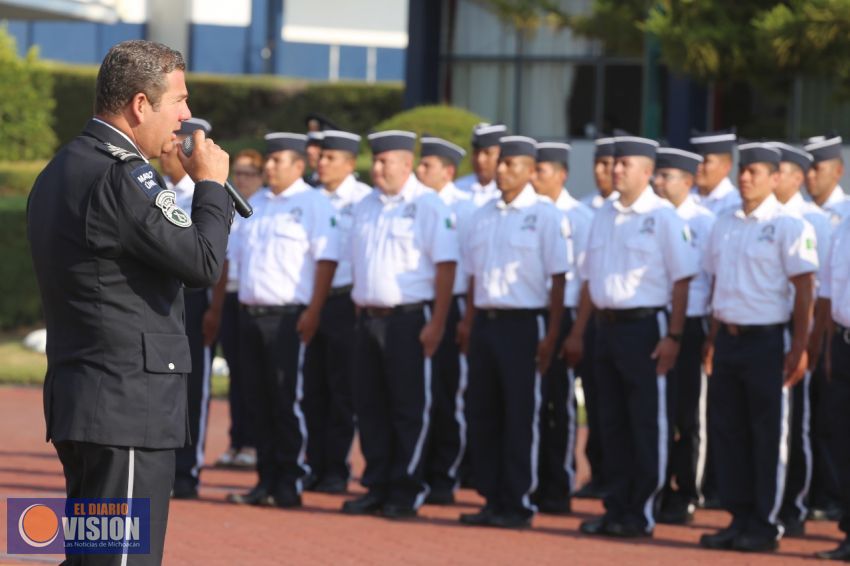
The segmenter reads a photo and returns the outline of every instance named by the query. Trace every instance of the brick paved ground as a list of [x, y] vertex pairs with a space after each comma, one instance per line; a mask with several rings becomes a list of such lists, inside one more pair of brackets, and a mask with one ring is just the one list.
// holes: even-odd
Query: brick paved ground
[[[473, 492], [461, 491], [458, 505], [447, 507], [424, 506], [418, 521], [392, 522], [378, 518], [351, 518], [337, 513], [344, 497], [306, 493], [304, 510], [294, 511], [235, 507], [224, 502], [225, 494], [234, 489], [244, 489], [254, 484], [253, 472], [204, 470], [200, 501], [172, 503], [164, 562], [168, 565], [359, 564], [620, 564], [780, 564], [816, 562], [810, 558], [814, 551], [833, 547], [842, 537], [833, 523], [810, 523], [806, 540], [782, 540], [780, 553], [773, 555], [749, 555], [701, 550], [695, 545], [702, 533], [727, 524], [725, 512], [699, 511], [694, 524], [686, 527], [659, 526], [652, 541], [626, 542], [589, 538], [578, 534], [579, 521], [601, 511], [600, 502], [581, 500], [574, 502], [575, 514], [568, 517], [537, 516], [532, 530], [508, 531], [464, 527], [455, 522], [459, 513], [473, 510], [480, 500]], [[43, 442], [43, 425], [40, 389], [0, 388], [0, 564], [56, 563], [59, 557], [9, 557], [5, 552], [6, 497], [12, 496], [62, 496], [63, 484], [61, 468], [50, 445]], [[226, 403], [215, 401], [211, 413], [211, 432], [207, 461], [213, 461], [226, 446], [228, 417]], [[359, 472], [363, 462], [355, 449], [355, 472]], [[362, 492], [360, 486], [352, 484], [352, 492]]]

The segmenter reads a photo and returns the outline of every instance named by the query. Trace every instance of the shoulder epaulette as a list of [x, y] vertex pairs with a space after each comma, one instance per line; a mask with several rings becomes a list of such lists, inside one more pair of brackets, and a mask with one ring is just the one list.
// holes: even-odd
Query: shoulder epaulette
[[124, 149], [108, 142], [104, 142], [96, 145], [97, 149], [113, 157], [114, 158], [124, 162], [129, 162], [137, 160], [144, 161], [142, 157], [136, 153]]

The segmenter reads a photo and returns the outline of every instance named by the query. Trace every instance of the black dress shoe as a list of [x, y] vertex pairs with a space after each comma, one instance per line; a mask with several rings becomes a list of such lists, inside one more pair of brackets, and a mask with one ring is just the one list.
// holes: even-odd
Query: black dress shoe
[[286, 486], [275, 490], [272, 497], [274, 505], [280, 508], [296, 508], [302, 506], [302, 500], [300, 495], [293, 486]]
[[810, 509], [808, 519], [815, 521], [840, 521], [843, 514], [843, 509], [839, 504], [832, 502], [828, 502], [827, 504], [820, 506], [814, 506]]
[[700, 502], [699, 506], [704, 509], [714, 510], [718, 510], [723, 508], [721, 502], [719, 498], [715, 496], [707, 496]]
[[581, 533], [589, 535], [604, 535], [609, 521], [605, 516], [601, 516], [595, 518], [583, 521], [580, 525], [579, 529]]
[[692, 503], [686, 502], [680, 502], [678, 501], [664, 506], [657, 514], [656, 521], [661, 524], [683, 525], [689, 523], [693, 520], [695, 507]]
[[744, 533], [737, 536], [733, 542], [731, 549], [744, 552], [770, 552], [778, 549], [778, 540], [774, 537], [770, 537], [758, 535], [753, 535]]
[[801, 521], [797, 518], [787, 518], [781, 520], [784, 527], [784, 537], [792, 537], [796, 538], [805, 536], [805, 522]]
[[426, 498], [424, 503], [435, 505], [449, 505], [454, 504], [455, 500], [454, 494], [452, 489], [432, 489]]
[[339, 477], [326, 477], [317, 483], [312, 490], [316, 492], [331, 494], [341, 494], [347, 492], [347, 479]]
[[735, 540], [743, 532], [735, 527], [727, 527], [713, 534], [705, 534], [701, 536], [699, 543], [701, 547], [717, 550], [726, 550], [731, 549]]
[[473, 526], [491, 526], [492, 520], [497, 514], [497, 509], [493, 506], [485, 505], [478, 513], [461, 514], [459, 520], [463, 524]]
[[191, 500], [199, 498], [197, 485], [193, 482], [176, 480], [174, 484], [171, 495], [173, 499], [184, 500]]
[[355, 499], [344, 502], [341, 510], [344, 514], [355, 515], [363, 515], [378, 514], [384, 505], [385, 497], [372, 492], [369, 492], [364, 495]]
[[314, 491], [320, 480], [319, 476], [312, 472], [310, 472], [301, 478], [301, 483], [303, 491]]
[[227, 495], [226, 499], [228, 502], [240, 505], [270, 505], [275, 504], [267, 489], [263, 486], [256, 486], [247, 493], [231, 493]]
[[392, 519], [409, 519], [417, 517], [417, 511], [415, 508], [405, 505], [387, 503], [381, 508], [381, 513], [385, 518]]
[[496, 513], [490, 520], [489, 525], [494, 527], [516, 529], [527, 528], [531, 526], [532, 516], [518, 513], [507, 512], [505, 513]]
[[571, 513], [571, 501], [569, 498], [565, 499], [555, 499], [547, 498], [538, 500], [536, 504], [539, 512], [546, 514], [557, 515], [565, 515]]
[[653, 533], [638, 525], [631, 523], [615, 521], [607, 521], [604, 526], [602, 534], [614, 537], [623, 538], [646, 538], [651, 537]]
[[818, 552], [814, 555], [819, 559], [842, 561], [850, 561], [850, 539], [846, 539], [836, 548], [832, 550]]

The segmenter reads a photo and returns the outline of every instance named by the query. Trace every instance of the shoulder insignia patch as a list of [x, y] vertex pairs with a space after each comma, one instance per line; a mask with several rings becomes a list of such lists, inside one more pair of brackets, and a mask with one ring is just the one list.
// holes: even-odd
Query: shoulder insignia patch
[[165, 188], [159, 186], [156, 174], [154, 170], [150, 164], [145, 163], [129, 173], [133, 180], [143, 191], [149, 198], [153, 198]]
[[105, 142], [96, 146], [100, 150], [117, 159], [126, 162], [137, 160], [144, 161], [144, 159], [139, 155], [135, 153], [117, 146], [108, 142]]
[[191, 216], [175, 204], [176, 194], [173, 190], [162, 190], [157, 194], [155, 202], [156, 206], [159, 207], [166, 219], [173, 224], [179, 227], [185, 228], [192, 225]]

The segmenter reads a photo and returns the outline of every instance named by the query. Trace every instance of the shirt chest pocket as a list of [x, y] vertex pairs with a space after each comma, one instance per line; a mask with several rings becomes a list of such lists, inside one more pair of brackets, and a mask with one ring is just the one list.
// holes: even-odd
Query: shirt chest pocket
[[294, 250], [298, 253], [303, 253], [308, 247], [308, 235], [306, 230], [303, 225], [291, 222], [283, 222], [275, 225], [274, 230], [274, 236], [275, 244], [282, 252], [287, 254]]
[[753, 271], [757, 274], [766, 278], [765, 282], [771, 282], [777, 278], [782, 280], [786, 279], [783, 268], [776, 244], [766, 241], [757, 241], [749, 243], [745, 251], [745, 256]]
[[390, 224], [389, 231], [389, 238], [394, 261], [395, 265], [405, 271], [414, 270], [418, 267], [421, 254], [416, 244], [414, 220], [411, 218], [393, 218]]
[[646, 266], [649, 264], [655, 267], [657, 262], [661, 261], [660, 245], [656, 237], [652, 235], [638, 233], [626, 239], [625, 245], [628, 256], [627, 261], [629, 265]]

